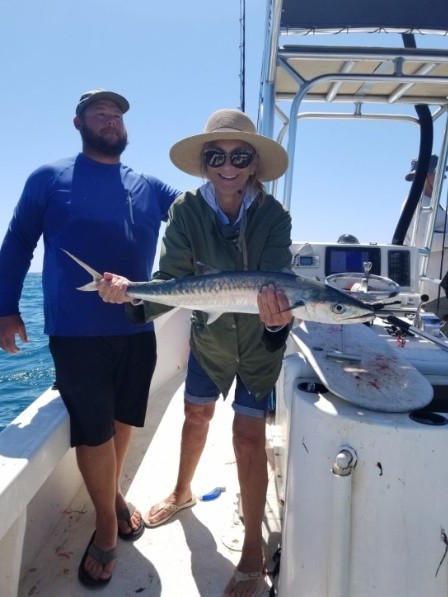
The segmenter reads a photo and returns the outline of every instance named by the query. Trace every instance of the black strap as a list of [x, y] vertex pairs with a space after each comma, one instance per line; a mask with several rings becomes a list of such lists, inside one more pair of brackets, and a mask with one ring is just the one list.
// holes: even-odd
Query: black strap
[[272, 578], [272, 585], [269, 593], [269, 597], [275, 597], [277, 594], [277, 590], [274, 584], [274, 580], [279, 574], [280, 570], [281, 548], [280, 546], [273, 555], [274, 566], [273, 570], [269, 574]]

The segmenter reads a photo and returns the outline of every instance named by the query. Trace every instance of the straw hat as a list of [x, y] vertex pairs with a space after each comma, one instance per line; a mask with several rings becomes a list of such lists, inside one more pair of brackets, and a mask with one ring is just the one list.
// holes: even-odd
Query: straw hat
[[207, 122], [203, 133], [185, 138], [173, 145], [170, 151], [170, 157], [172, 161], [178, 168], [187, 173], [199, 177], [203, 175], [202, 149], [205, 143], [221, 140], [234, 140], [243, 141], [251, 145], [258, 155], [258, 178], [262, 181], [268, 181], [277, 179], [286, 171], [288, 164], [288, 157], [286, 151], [280, 144], [268, 137], [258, 134], [252, 120], [244, 113], [235, 109], [222, 109], [212, 114]]

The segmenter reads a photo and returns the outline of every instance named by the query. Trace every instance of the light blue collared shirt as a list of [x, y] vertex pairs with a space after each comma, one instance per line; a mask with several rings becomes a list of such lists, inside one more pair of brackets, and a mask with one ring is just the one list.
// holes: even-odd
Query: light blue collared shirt
[[[216, 198], [216, 194], [214, 186], [209, 180], [199, 188], [200, 191], [205, 200], [216, 213], [223, 224], [231, 224], [231, 223], [228, 217], [221, 209]], [[243, 212], [248, 209], [256, 197], [257, 193], [251, 189], [245, 191], [237, 220], [233, 224], [237, 224], [241, 221]]]

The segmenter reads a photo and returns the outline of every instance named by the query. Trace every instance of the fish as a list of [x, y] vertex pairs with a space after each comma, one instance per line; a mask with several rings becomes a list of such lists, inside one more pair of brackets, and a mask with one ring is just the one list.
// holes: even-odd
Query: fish
[[[203, 311], [208, 315], [207, 324], [213, 323], [224, 313], [236, 313], [259, 314], [257, 295], [262, 287], [271, 284], [278, 290], [283, 291], [288, 300], [291, 313], [300, 320], [331, 324], [352, 324], [372, 321], [375, 313], [373, 306], [363, 302], [345, 292], [318, 281], [300, 276], [291, 272], [249, 271], [222, 271], [214, 270], [213, 272], [162, 281], [157, 280], [153, 281], [130, 282], [125, 293], [131, 298], [171, 306]], [[93, 281], [77, 289], [84, 291], [97, 291], [96, 283], [103, 279], [101, 274], [63, 248], [61, 249], [92, 276]]]

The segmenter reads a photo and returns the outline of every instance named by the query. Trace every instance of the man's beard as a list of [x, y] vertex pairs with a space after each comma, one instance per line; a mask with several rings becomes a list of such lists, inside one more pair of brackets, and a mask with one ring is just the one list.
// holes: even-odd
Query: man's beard
[[84, 124], [79, 130], [85, 147], [97, 153], [110, 157], [119, 157], [126, 147], [128, 143], [127, 133], [125, 132], [114, 140], [108, 139], [96, 134], [87, 126]]

